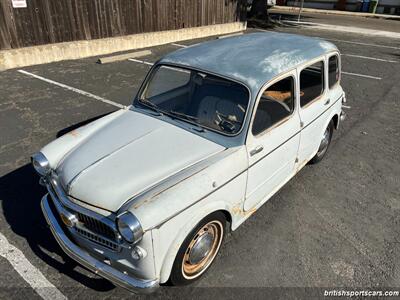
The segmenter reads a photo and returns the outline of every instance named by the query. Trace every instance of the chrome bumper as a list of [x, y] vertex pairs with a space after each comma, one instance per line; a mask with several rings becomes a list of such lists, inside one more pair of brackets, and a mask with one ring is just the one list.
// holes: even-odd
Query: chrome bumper
[[345, 120], [347, 115], [346, 114], [344, 111], [341, 111], [340, 117], [340, 121], [344, 121]]
[[66, 235], [59, 224], [50, 207], [48, 201], [47, 194], [41, 199], [41, 207], [47, 222], [52, 232], [58, 243], [66, 254], [79, 263], [88, 269], [114, 283], [135, 293], [152, 293], [159, 287], [158, 280], [144, 280], [136, 279], [124, 273], [119, 271], [104, 263], [94, 258], [74, 244]]

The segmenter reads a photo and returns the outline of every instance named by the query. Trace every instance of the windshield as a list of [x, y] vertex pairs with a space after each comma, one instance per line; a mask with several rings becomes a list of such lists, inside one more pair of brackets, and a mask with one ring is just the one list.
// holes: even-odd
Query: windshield
[[139, 102], [151, 109], [178, 119], [197, 124], [201, 127], [232, 135], [239, 132], [243, 124], [248, 104], [249, 96], [247, 88], [238, 83], [212, 75], [192, 70], [181, 68], [161, 65], [152, 72], [139, 98]]

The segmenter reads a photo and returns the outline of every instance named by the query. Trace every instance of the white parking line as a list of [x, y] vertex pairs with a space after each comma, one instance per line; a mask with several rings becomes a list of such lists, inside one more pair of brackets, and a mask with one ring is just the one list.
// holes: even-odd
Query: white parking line
[[124, 108], [124, 106], [120, 104], [102, 97], [93, 94], [61, 83], [43, 77], [26, 71], [24, 70], [18, 70], [18, 72], [35, 78], [46, 82], [55, 85], [74, 92], [94, 99], [120, 108]]
[[132, 59], [127, 59], [130, 61], [136, 62], [149, 65], [151, 66], [154, 64], [149, 62], [144, 61], [131, 58]]
[[321, 39], [325, 39], [325, 40], [341, 42], [346, 43], [361, 45], [377, 47], [385, 48], [394, 49], [400, 50], [400, 47], [391, 46], [383, 45], [372, 44], [368, 43], [356, 42], [344, 40], [334, 39], [324, 38], [320, 37]]
[[42, 298], [46, 300], [61, 299], [67, 299], [53, 284], [49, 282], [43, 274], [35, 267], [30, 263], [24, 255], [21, 250], [10, 244], [6, 238], [0, 232], [0, 256], [5, 257], [12, 266], [18, 273]]
[[381, 77], [377, 77], [368, 75], [361, 74], [348, 72], [344, 72], [342, 71], [341, 73], [346, 75], [350, 75], [354, 76], [367, 78], [372, 79], [379, 80], [383, 79]]
[[348, 33], [359, 34], [374, 36], [397, 39], [400, 38], [400, 33], [396, 32], [379, 30], [372, 29], [359, 27], [337, 25], [321, 23], [298, 21], [285, 20], [284, 23], [295, 24], [310, 26], [309, 29], [325, 30], [330, 31], [344, 32]]
[[179, 47], [185, 48], [189, 46], [175, 43], [171, 43], [171, 45], [173, 45]]
[[340, 54], [343, 56], [353, 57], [358, 58], [372, 60], [386, 62], [395, 63], [399, 63], [400, 61], [393, 60], [389, 60], [378, 58], [363, 56], [359, 55], [347, 54]]
[[[322, 37], [320, 37], [314, 36], [317, 38], [324, 39], [324, 40], [340, 42], [353, 44], [360, 45], [375, 47], [378, 47], [392, 49], [400, 50], [400, 47], [392, 46], [382, 45], [367, 43], [350, 41], [346, 40], [334, 39]], [[272, 32], [269, 30], [259, 29], [255, 29], [258, 31], [263, 32]]]

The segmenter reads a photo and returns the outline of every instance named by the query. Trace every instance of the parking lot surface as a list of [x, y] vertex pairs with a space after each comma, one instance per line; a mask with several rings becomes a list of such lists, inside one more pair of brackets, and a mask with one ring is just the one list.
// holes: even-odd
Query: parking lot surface
[[[320, 37], [336, 43], [342, 54], [342, 84], [347, 96], [346, 111], [348, 118], [334, 134], [334, 139], [325, 160], [317, 165], [307, 166], [299, 173], [237, 230], [227, 236], [217, 259], [207, 274], [193, 286], [183, 289], [163, 288], [155, 295], [161, 298], [192, 297], [203, 298], [223, 293], [232, 297], [244, 291], [251, 294], [255, 287], [264, 288], [263, 293], [274, 293], [278, 287], [319, 287], [324, 288], [347, 287], [400, 287], [400, 119], [400, 40], [293, 27], [282, 27], [273, 30]], [[142, 62], [152, 63], [167, 53], [203, 40], [190, 40], [151, 48], [152, 54], [134, 61], [127, 60], [101, 65], [93, 58], [34, 66], [0, 73], [0, 246], [0, 297], [23, 297], [46, 298], [46, 293], [71, 298], [105, 297], [110, 298], [137, 297], [87, 271], [69, 259], [59, 248], [47, 227], [38, 203], [46, 191], [38, 184], [38, 177], [29, 163], [30, 155], [57, 137], [100, 116], [130, 104], [151, 65]], [[33, 286], [26, 283], [23, 268], [21, 273], [4, 258], [18, 248], [31, 266], [25, 267], [28, 274], [33, 268], [43, 275], [48, 283], [38, 282]], [[4, 239], [8, 242], [11, 248], [4, 248]]]

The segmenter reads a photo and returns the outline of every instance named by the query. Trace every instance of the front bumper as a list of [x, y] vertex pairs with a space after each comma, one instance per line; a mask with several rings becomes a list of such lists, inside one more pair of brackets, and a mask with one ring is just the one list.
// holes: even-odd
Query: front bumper
[[158, 280], [145, 280], [137, 279], [117, 270], [106, 264], [92, 257], [86, 252], [73, 243], [63, 231], [52, 211], [49, 205], [48, 195], [45, 195], [41, 201], [41, 207], [47, 222], [52, 232], [58, 243], [65, 253], [73, 259], [88, 269], [108, 280], [135, 293], [153, 293], [159, 286]]
[[340, 114], [340, 121], [344, 121], [345, 120], [347, 116], [345, 112], [342, 110]]

